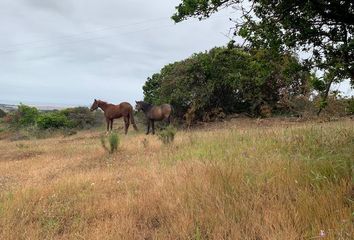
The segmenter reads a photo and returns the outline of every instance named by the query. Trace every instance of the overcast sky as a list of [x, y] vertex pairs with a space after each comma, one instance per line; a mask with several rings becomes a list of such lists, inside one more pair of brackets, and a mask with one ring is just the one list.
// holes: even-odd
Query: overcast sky
[[111, 0], [90, 1], [84, 0], [0, 0], [0, 102], [5, 103], [49, 104], [56, 105], [90, 105], [94, 97], [117, 103], [124, 101], [132, 102], [143, 98], [142, 87], [147, 77], [157, 72], [166, 64], [186, 58], [195, 52], [207, 50], [215, 46], [225, 45], [229, 39], [222, 34], [227, 33], [230, 26], [227, 11], [214, 16], [209, 20], [200, 22], [194, 19], [175, 25], [170, 18], [179, 0], [156, 0], [152, 1], [140, 0], [131, 0], [127, 1]]
[[[131, 0], [127, 1], [111, 0], [90, 1], [82, 0], [0, 0], [0, 103], [18, 104], [20, 102], [27, 104], [62, 106], [67, 105], [90, 105], [93, 99], [97, 98], [116, 103], [123, 101], [133, 102], [143, 98], [142, 86], [148, 77], [157, 72], [166, 64], [186, 58], [195, 52], [205, 51], [215, 46], [225, 45], [229, 40], [225, 35], [231, 25], [228, 20], [231, 10], [225, 10], [204, 21], [200, 21], [193, 19], [175, 25], [170, 18], [180, 0]], [[348, 86], [344, 84], [341, 88], [348, 92]]]

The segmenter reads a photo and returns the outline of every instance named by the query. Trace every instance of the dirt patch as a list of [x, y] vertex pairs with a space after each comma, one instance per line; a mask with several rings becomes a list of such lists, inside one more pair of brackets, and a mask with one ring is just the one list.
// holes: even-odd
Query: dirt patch
[[4, 131], [0, 132], [0, 140], [3, 140], [11, 138], [12, 134], [11, 132], [7, 131]]
[[28, 159], [36, 157], [42, 154], [43, 154], [43, 152], [34, 150], [30, 150], [28, 151], [23, 151], [11, 152], [3, 154], [2, 155], [0, 158], [0, 162], [11, 161], [19, 161]]
[[11, 186], [12, 186], [14, 181], [13, 181], [12, 177], [8, 176], [4, 175], [6, 176], [0, 176], [0, 191], [8, 190], [10, 187]]
[[102, 133], [96, 133], [98, 134], [87, 135], [76, 137], [60, 139], [58, 142], [58, 143], [62, 144], [76, 142], [83, 141], [81, 140], [97, 139], [102, 136]]

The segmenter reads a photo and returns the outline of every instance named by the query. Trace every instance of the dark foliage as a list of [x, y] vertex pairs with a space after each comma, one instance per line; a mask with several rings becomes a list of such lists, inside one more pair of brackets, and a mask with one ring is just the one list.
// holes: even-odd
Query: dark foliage
[[101, 124], [103, 120], [103, 115], [101, 111], [98, 111], [92, 112], [86, 107], [77, 107], [75, 108], [69, 108], [61, 111], [69, 120], [72, 128], [83, 129], [91, 128], [97, 126]]
[[315, 85], [320, 92], [322, 104], [318, 113], [326, 106], [326, 100], [332, 83], [340, 82], [348, 78], [354, 86], [354, 1], [350, 0], [335, 1], [331, 0], [310, 0], [306, 1], [298, 0], [182, 0], [176, 8], [176, 12], [172, 18], [176, 22], [182, 21], [189, 17], [207, 18], [212, 14], [225, 7], [233, 7], [237, 13], [237, 17], [231, 20], [234, 25], [235, 34], [242, 37], [254, 48], [266, 48], [276, 52], [293, 51], [304, 51], [308, 57], [305, 61], [309, 68], [315, 71], [319, 69], [322, 73]]
[[275, 109], [278, 101], [285, 96], [289, 97], [301, 94], [306, 94], [310, 75], [308, 71], [301, 65], [296, 57], [288, 53], [279, 55], [267, 50], [246, 49], [236, 46], [230, 46], [216, 48], [204, 53], [195, 54], [188, 59], [165, 66], [160, 72], [148, 79], [143, 88], [145, 100], [154, 104], [171, 103], [174, 107], [175, 115], [180, 118], [185, 118], [189, 124], [196, 120], [208, 121], [220, 118], [224, 118], [226, 114], [244, 112], [254, 115], [261, 115], [261, 109], [265, 109], [264, 105], [269, 106], [271, 110]]
[[1, 109], [0, 110], [0, 118], [2, 118], [6, 116], [7, 115], [6, 112]]

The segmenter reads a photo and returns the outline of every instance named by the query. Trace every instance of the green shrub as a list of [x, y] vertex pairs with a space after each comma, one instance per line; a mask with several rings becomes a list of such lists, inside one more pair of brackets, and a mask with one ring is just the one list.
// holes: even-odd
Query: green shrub
[[171, 125], [161, 131], [157, 134], [159, 138], [164, 144], [168, 144], [172, 142], [173, 142], [174, 139], [177, 131], [177, 129]]
[[37, 117], [36, 121], [38, 128], [43, 129], [53, 129], [66, 128], [70, 128], [72, 127], [72, 123], [69, 120], [63, 113], [55, 111], [56, 112], [50, 112], [42, 114]]
[[73, 128], [84, 129], [85, 129], [97, 126], [102, 123], [103, 119], [103, 115], [101, 111], [98, 111], [92, 112], [86, 107], [77, 107], [73, 108], [69, 108], [61, 111], [63, 115], [64, 115], [68, 118], [71, 123]]
[[117, 151], [119, 146], [120, 140], [119, 135], [115, 133], [110, 133], [108, 137], [109, 147], [107, 147], [106, 143], [106, 139], [103, 135], [101, 138], [101, 142], [102, 146], [105, 150], [111, 154], [112, 154]]
[[40, 113], [39, 112], [37, 108], [28, 106], [23, 104], [20, 104], [17, 110], [8, 114], [7, 115], [5, 121], [12, 127], [18, 128], [32, 126], [30, 125], [35, 125], [37, 117], [38, 117]]
[[[234, 46], [230, 48], [222, 47], [216, 47], [207, 52], [197, 53], [186, 59], [165, 66], [157, 73], [148, 78], [143, 87], [144, 95], [144, 101], [157, 105], [164, 103], [170, 103], [174, 108], [174, 118], [185, 119], [188, 126], [198, 121], [211, 121], [222, 119], [228, 114], [241, 113], [247, 113], [253, 115], [269, 115], [276, 107], [284, 92], [288, 93], [289, 97], [305, 94], [308, 90], [310, 74], [295, 55], [287, 53], [278, 55], [268, 49], [251, 49], [238, 46]], [[268, 105], [266, 110], [261, 108], [264, 103]]]
[[28, 106], [26, 105], [20, 104], [18, 108], [18, 111], [20, 115], [19, 122], [21, 126], [25, 126], [34, 125], [36, 121], [36, 119], [39, 115], [39, 112], [37, 108]]
[[351, 115], [354, 115], [354, 97], [352, 97], [352, 98], [348, 100], [348, 104], [346, 112]]
[[2, 118], [6, 116], [6, 112], [1, 109], [0, 110], [0, 118]]

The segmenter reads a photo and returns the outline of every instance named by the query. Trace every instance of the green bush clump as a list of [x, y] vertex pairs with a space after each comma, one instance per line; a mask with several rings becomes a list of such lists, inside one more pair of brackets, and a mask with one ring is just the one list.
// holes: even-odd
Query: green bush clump
[[6, 116], [6, 112], [1, 109], [0, 110], [0, 118], [2, 118]]
[[37, 108], [28, 106], [26, 105], [20, 104], [19, 108], [18, 106], [19, 120], [19, 124], [22, 126], [29, 126], [35, 124], [36, 120], [36, 119], [39, 115], [40, 114]]
[[78, 130], [92, 128], [98, 126], [102, 123], [104, 117], [101, 111], [91, 112], [88, 108], [84, 107], [69, 108], [62, 110], [40, 111], [36, 107], [32, 107], [22, 104], [20, 104], [16, 110], [8, 113], [2, 118], [0, 118], [1, 123], [8, 129], [16, 132], [15, 141], [26, 137], [45, 138], [61, 133], [65, 136], [70, 136], [76, 134]]
[[71, 121], [61, 112], [56, 111], [54, 112], [50, 112], [42, 114], [37, 117], [36, 121], [38, 128], [43, 129], [52, 129], [67, 128], [71, 128], [73, 125]]
[[354, 97], [352, 97], [352, 98], [348, 100], [347, 113], [350, 115], [354, 115]]
[[106, 140], [104, 136], [101, 137], [101, 142], [102, 146], [105, 150], [111, 154], [112, 154], [117, 151], [120, 143], [120, 139], [117, 133], [110, 133], [108, 137], [109, 147], [107, 147], [106, 142]]
[[235, 45], [228, 47], [216, 47], [207, 52], [194, 54], [187, 59], [166, 65], [157, 73], [148, 78], [143, 87], [144, 95], [144, 101], [157, 105], [164, 103], [170, 103], [174, 108], [174, 116], [190, 125], [199, 121], [216, 121], [222, 119], [227, 115], [238, 113], [246, 113], [252, 116], [268, 116], [279, 107], [279, 102], [286, 92], [289, 99], [295, 96], [306, 95], [310, 90], [309, 82], [311, 75], [307, 68], [303, 65], [295, 55], [289, 54], [276, 54], [268, 49], [250, 49]]
[[[4, 115], [4, 121], [14, 128], [26, 128], [36, 126], [41, 129], [47, 129], [52, 128], [54, 129], [66, 127], [65, 128], [85, 129], [97, 126], [101, 124], [103, 120], [103, 116], [102, 112], [98, 111], [94, 113], [90, 111], [87, 107], [81, 107], [69, 108], [62, 110], [58, 111], [58, 110], [43, 112], [39, 111], [37, 108], [28, 106], [20, 103], [17, 110], [13, 112]], [[2, 115], [0, 111], [0, 119]]]
[[170, 125], [161, 131], [157, 134], [159, 138], [164, 144], [168, 144], [173, 142], [176, 134], [177, 133], [177, 129], [174, 127]]
[[5, 122], [7, 122], [11, 127], [16, 128], [27, 127], [33, 125], [35, 125], [37, 117], [41, 114], [40, 113], [37, 108], [28, 106], [23, 104], [20, 104], [17, 110], [8, 114], [6, 117]]
[[77, 107], [73, 108], [68, 108], [61, 111], [63, 115], [65, 115], [70, 121], [73, 128], [81, 129], [85, 129], [97, 126], [102, 123], [103, 119], [103, 115], [101, 111], [92, 112], [86, 107]]

